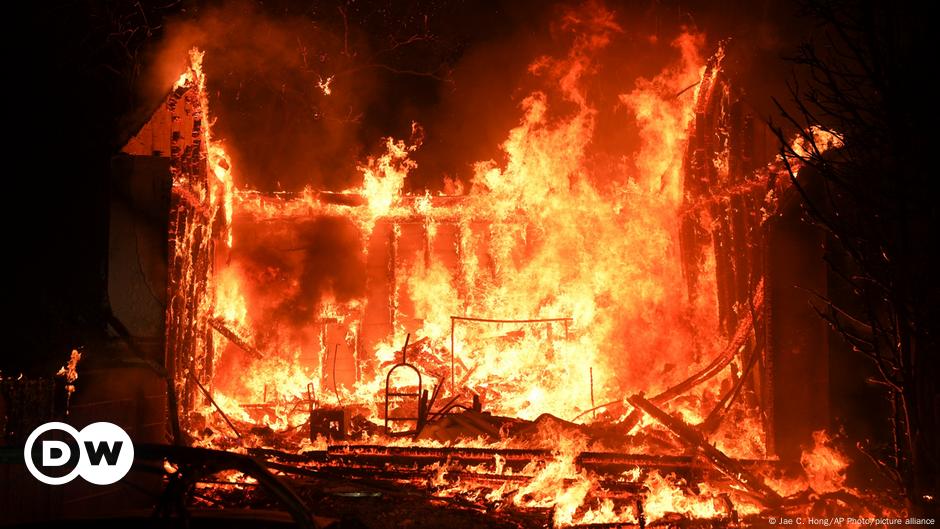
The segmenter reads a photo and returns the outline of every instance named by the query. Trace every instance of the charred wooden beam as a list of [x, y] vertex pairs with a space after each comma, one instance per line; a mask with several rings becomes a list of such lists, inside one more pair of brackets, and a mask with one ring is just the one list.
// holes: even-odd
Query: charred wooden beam
[[[371, 467], [343, 466], [316, 466], [311, 468], [281, 463], [266, 461], [265, 465], [270, 469], [291, 475], [315, 478], [329, 477], [343, 479], [367, 480], [378, 483], [383, 481], [424, 483], [436, 473], [426, 469], [411, 467], [390, 467], [379, 470]], [[522, 485], [529, 483], [534, 476], [513, 473], [501, 474], [477, 472], [456, 468], [443, 473], [440, 479], [449, 484], [461, 483], [465, 485], [487, 487], [485, 486], [499, 487], [506, 483], [516, 483]], [[618, 477], [610, 479], [599, 479], [601, 498], [638, 499], [645, 491], [643, 482], [623, 482]], [[569, 486], [574, 484], [575, 480], [571, 479], [562, 481]]]
[[768, 507], [779, 506], [783, 500], [774, 490], [769, 487], [757, 476], [750, 472], [737, 462], [713, 446], [693, 427], [665, 412], [640, 395], [633, 395], [627, 399], [630, 404], [643, 411], [666, 427], [681, 440], [687, 444], [701, 451], [712, 465], [723, 474], [745, 487], [749, 493]]
[[752, 348], [740, 377], [735, 380], [733, 385], [709, 414], [703, 423], [702, 429], [707, 432], [711, 432], [716, 431], [724, 415], [731, 407], [747, 382], [763, 351], [764, 334], [760, 333]]
[[[742, 526], [731, 519], [721, 517], [715, 518], [700, 518], [702, 519], [689, 518], [676, 514], [666, 516], [662, 519], [650, 523], [640, 522], [636, 523], [630, 522], [594, 523], [586, 524], [577, 524], [569, 526], [572, 529], [641, 529], [652, 528], [685, 529], [713, 529], [725, 527], [733, 528]], [[747, 526], [753, 525], [753, 519], [752, 523]]]
[[505, 459], [507, 466], [519, 470], [531, 461], [541, 459], [552, 459], [551, 450], [528, 449], [451, 448], [447, 447], [438, 448], [424, 447], [389, 447], [378, 445], [334, 445], [327, 448], [328, 460], [332, 463], [351, 465], [366, 465], [381, 468], [398, 465], [403, 466], [428, 465], [433, 463], [449, 461], [465, 465], [474, 465], [493, 462], [497, 455]]
[[192, 381], [201, 391], [220, 415], [224, 421], [229, 426], [239, 439], [241, 439], [242, 435], [222, 409], [216, 402], [209, 391], [201, 384], [191, 372], [186, 373]]
[[[454, 447], [440, 447], [361, 445], [330, 445], [326, 451], [320, 450], [297, 454], [268, 449], [249, 449], [252, 455], [300, 466], [311, 464], [322, 468], [357, 468], [367, 470], [371, 476], [396, 469], [414, 469], [437, 463], [447, 463], [470, 466], [494, 462], [497, 456], [503, 459], [507, 468], [520, 470], [533, 461], [554, 459], [555, 455], [551, 449], [521, 449]], [[577, 467], [602, 475], [620, 477], [624, 471], [638, 468], [690, 476], [712, 471], [715, 467], [691, 456], [682, 456], [592, 452], [581, 452], [576, 459]], [[761, 460], [731, 460], [744, 469], [764, 468], [775, 463]]]
[[264, 358], [264, 354], [258, 349], [241, 337], [226, 325], [224, 321], [218, 318], [213, 318], [209, 320], [210, 326], [235, 345], [256, 358], [260, 359]]

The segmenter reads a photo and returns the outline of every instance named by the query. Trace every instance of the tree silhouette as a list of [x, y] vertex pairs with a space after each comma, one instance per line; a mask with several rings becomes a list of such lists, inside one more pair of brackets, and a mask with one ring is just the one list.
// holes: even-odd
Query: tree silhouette
[[[807, 219], [827, 232], [832, 243], [827, 260], [833, 274], [847, 285], [851, 300], [838, 303], [824, 297], [817, 311], [853, 348], [874, 363], [878, 375], [868, 381], [885, 387], [891, 403], [892, 446], [873, 458], [906, 492], [913, 503], [924, 508], [936, 501], [938, 461], [937, 328], [938, 270], [932, 234], [937, 218], [936, 198], [929, 192], [935, 158], [930, 150], [929, 62], [922, 58], [927, 48], [926, 13], [917, 7], [859, 1], [813, 0], [803, 6], [817, 30], [812, 41], [804, 43], [792, 59], [797, 68], [790, 87], [791, 101], [775, 101], [784, 121], [771, 125], [779, 141], [791, 182], [802, 198]], [[832, 139], [842, 147], [826, 151], [822, 138]]]

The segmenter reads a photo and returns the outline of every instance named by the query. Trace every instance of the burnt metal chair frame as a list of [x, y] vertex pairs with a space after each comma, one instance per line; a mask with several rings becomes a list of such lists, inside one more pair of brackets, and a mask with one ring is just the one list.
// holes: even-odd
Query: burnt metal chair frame
[[[386, 377], [385, 393], [384, 424], [385, 434], [391, 436], [415, 436], [423, 429], [426, 413], [425, 409], [427, 396], [423, 389], [423, 382], [421, 373], [416, 366], [407, 363], [407, 349], [410, 339], [410, 334], [408, 334], [402, 349], [402, 360], [391, 367]], [[416, 392], [402, 392], [398, 391], [392, 392], [390, 386], [390, 378], [395, 371], [403, 368], [410, 369], [418, 376], [418, 386]], [[417, 416], [389, 416], [389, 409], [390, 397], [413, 398], [417, 399]], [[389, 427], [389, 422], [415, 422], [415, 429], [403, 432], [392, 432]]]

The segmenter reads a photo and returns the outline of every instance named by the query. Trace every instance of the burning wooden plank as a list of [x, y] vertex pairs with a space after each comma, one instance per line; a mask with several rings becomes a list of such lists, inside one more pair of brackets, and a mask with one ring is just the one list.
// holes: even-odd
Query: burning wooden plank
[[771, 507], [779, 506], [783, 501], [779, 494], [769, 487], [757, 476], [748, 471], [735, 461], [709, 443], [697, 430], [680, 419], [676, 418], [662, 410], [641, 395], [633, 395], [627, 399], [630, 404], [644, 412], [659, 422], [685, 443], [700, 450], [711, 464], [723, 474], [740, 484], [752, 495], [766, 506]]
[[210, 326], [235, 345], [256, 358], [260, 359], [264, 358], [264, 354], [258, 349], [240, 336], [233, 330], [226, 326], [225, 322], [219, 318], [214, 318], [210, 320]]
[[[356, 445], [329, 445], [326, 450], [318, 450], [297, 454], [271, 449], [250, 448], [248, 453], [270, 460], [289, 462], [298, 468], [311, 464], [319, 468], [331, 467], [342, 472], [354, 469], [367, 469], [374, 477], [396, 468], [412, 470], [434, 464], [447, 462], [468, 467], [492, 463], [498, 456], [506, 467], [518, 472], [533, 461], [553, 459], [552, 449], [533, 448], [529, 449], [511, 448], [453, 447]], [[581, 452], [575, 459], [576, 466], [607, 478], [620, 479], [625, 471], [639, 468], [645, 471], [655, 470], [683, 475], [697, 474], [713, 470], [713, 465], [706, 465], [697, 458], [689, 456], [639, 454], [604, 452]], [[765, 460], [736, 460], [732, 462], [744, 468], [752, 468], [756, 465], [767, 465]]]

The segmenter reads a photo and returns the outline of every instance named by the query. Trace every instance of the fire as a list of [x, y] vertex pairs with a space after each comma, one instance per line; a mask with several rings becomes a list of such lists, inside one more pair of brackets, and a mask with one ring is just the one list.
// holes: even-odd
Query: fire
[[69, 361], [56, 372], [56, 376], [64, 379], [67, 396], [67, 400], [69, 401], [76, 388], [75, 383], [78, 378], [78, 374], [77, 367], [82, 357], [82, 353], [78, 349], [73, 349], [70, 354]]
[[[235, 422], [295, 433], [314, 406], [342, 405], [378, 425], [386, 375], [403, 358], [423, 372], [423, 389], [458, 399], [474, 396], [493, 414], [532, 420], [544, 415], [588, 421], [596, 403], [622, 403], [627, 394], [660, 392], [693, 374], [721, 351], [724, 340], [718, 330], [713, 255], [706, 259], [696, 295], [687, 293], [678, 250], [679, 213], [683, 199], [682, 156], [694, 110], [695, 86], [705, 72], [704, 35], [689, 31], [672, 41], [676, 63], [620, 94], [617, 110], [641, 132], [637, 151], [616, 161], [595, 157], [592, 150], [600, 111], [588, 90], [597, 55], [621, 30], [610, 11], [594, 6], [567, 16], [562, 27], [573, 41], [565, 57], [539, 57], [529, 70], [548, 85], [521, 100], [519, 121], [502, 142], [500, 159], [475, 162], [471, 181], [447, 183], [458, 195], [405, 194], [407, 177], [417, 166], [411, 156], [422, 144], [422, 129], [415, 122], [410, 140], [385, 138], [384, 151], [359, 164], [362, 185], [325, 198], [310, 188], [299, 194], [264, 194], [235, 188], [236, 171], [223, 145], [211, 135], [208, 116], [201, 130], [209, 171], [207, 203], [222, 219], [208, 310], [202, 312], [213, 327], [213, 406], [205, 405], [199, 415], [218, 432], [201, 440], [208, 445], [221, 444], [216, 406]], [[599, 447], [567, 431], [542, 439], [552, 458], [532, 462], [520, 472], [526, 481], [511, 481], [476, 495], [485, 501], [553, 509], [555, 525], [652, 521], [676, 512], [699, 518], [731, 517], [730, 496], [738, 514], [755, 514], [761, 507], [731, 487], [720, 490], [655, 471], [623, 473], [619, 481], [643, 488], [645, 512], [605, 496], [600, 477], [579, 465], [577, 456], [590, 448], [637, 449], [624, 439]], [[764, 457], [760, 419], [743, 411], [740, 421], [717, 432], [714, 442], [734, 456]], [[818, 437], [816, 449], [803, 457], [810, 487], [821, 493], [843, 486], [845, 462]], [[691, 424], [702, 424], [717, 399], [723, 377], [717, 377], [670, 404], [669, 412]], [[192, 65], [176, 85], [196, 87], [204, 112], [209, 108], [201, 52], [192, 51]], [[449, 484], [446, 465], [429, 468], [437, 494], [466, 494], [477, 486], [472, 479]], [[512, 440], [461, 439], [460, 446], [507, 446]], [[370, 436], [365, 440], [388, 446], [412, 445], [415, 441]], [[653, 430], [656, 423], [643, 415], [629, 431]], [[498, 477], [514, 475], [497, 456], [492, 469]], [[348, 278], [348, 268], [368, 277], [364, 288]], [[391, 387], [414, 392], [415, 381], [401, 379]], [[353, 364], [343, 379], [336, 372], [339, 363]], [[378, 326], [384, 334], [374, 341], [364, 338]], [[328, 278], [308, 289], [311, 275]], [[836, 136], [820, 136], [820, 143], [835, 144]], [[418, 440], [417, 446], [439, 446], [436, 441]], [[407, 334], [415, 346], [401, 351]], [[331, 77], [319, 85], [328, 96]], [[374, 292], [384, 293], [378, 308]], [[295, 448], [311, 447], [306, 439]]]
[[247, 324], [248, 312], [245, 297], [241, 292], [239, 283], [240, 279], [233, 269], [229, 268], [221, 271], [217, 277], [216, 282], [215, 316], [240, 328], [244, 328]]
[[714, 518], [728, 515], [727, 509], [721, 507], [717, 497], [705, 494], [695, 497], [680, 489], [676, 481], [662, 476], [657, 472], [653, 472], [647, 477], [646, 486], [652, 491], [644, 503], [645, 513], [650, 519], [657, 520], [670, 513], [688, 513], [697, 518]]
[[386, 153], [376, 158], [370, 158], [366, 164], [358, 166], [363, 175], [363, 183], [360, 191], [367, 201], [368, 208], [374, 218], [386, 215], [390, 212], [393, 206], [399, 205], [405, 180], [410, 170], [416, 167], [416, 163], [408, 158], [409, 153], [414, 152], [420, 145], [420, 128], [415, 122], [412, 126], [413, 134], [416, 138], [413, 144], [407, 145], [401, 140], [396, 141], [391, 138], [386, 138]]
[[637, 158], [637, 168], [647, 176], [646, 184], [652, 188], [646, 191], [654, 194], [658, 188], [672, 204], [680, 201], [682, 193], [680, 152], [686, 139], [686, 132], [692, 117], [692, 107], [687, 101], [694, 98], [694, 92], [685, 100], [670, 100], [670, 96], [681, 90], [697, 84], [704, 72], [704, 65], [699, 51], [704, 44], [704, 34], [684, 33], [674, 40], [672, 44], [680, 53], [680, 64], [651, 80], [641, 79], [634, 90], [628, 94], [621, 95], [621, 101], [631, 109], [642, 130], [641, 138], [642, 146]]
[[804, 452], [801, 458], [801, 463], [806, 473], [809, 487], [818, 493], [834, 492], [845, 488], [845, 471], [848, 466], [848, 460], [844, 454], [833, 446], [829, 437], [825, 431], [815, 431], [813, 435], [814, 445], [812, 449]]
[[[404, 181], [417, 164], [408, 156], [421, 146], [421, 128], [414, 123], [411, 141], [385, 139], [385, 152], [361, 163], [362, 186], [345, 192], [363, 197], [363, 208], [321, 204], [312, 193], [291, 199], [265, 198], [233, 191], [231, 164], [222, 147], [210, 140], [209, 163], [221, 187], [226, 221], [236, 214], [256, 219], [302, 219], [320, 215], [342, 215], [358, 226], [364, 253], [378, 221], [393, 221], [393, 238], [403, 237], [398, 219], [417, 218], [424, 228], [425, 248], [434, 247], [444, 228], [453, 233], [457, 267], [434, 254], [412, 261], [393, 285], [394, 332], [365, 354], [367, 365], [380, 366], [393, 360], [406, 332], [429, 340], [425, 351], [446, 366], [454, 355], [455, 372], [427, 373], [436, 384], [449, 379], [479, 394], [492, 412], [532, 419], [543, 413], [572, 418], [590, 407], [592, 391], [601, 402], [631, 390], [659, 391], [685, 374], [683, 370], [648, 371], [646, 365], [694, 365], [704, 353], [694, 343], [715, 343], [713, 314], [694, 310], [698, 325], [691, 327], [676, 246], [676, 220], [681, 201], [681, 147], [692, 113], [693, 92], [685, 90], [703, 74], [702, 35], [687, 33], [672, 42], [680, 60], [655, 78], [639, 80], [633, 90], [621, 96], [621, 103], [642, 131], [642, 145], [632, 160], [598, 165], [590, 153], [597, 112], [584, 88], [595, 68], [593, 56], [620, 30], [609, 11], [601, 9], [567, 17], [563, 25], [574, 37], [571, 51], [562, 58], [539, 57], [529, 71], [556, 83], [523, 99], [521, 120], [502, 144], [504, 159], [476, 162], [469, 193], [447, 203], [433, 196], [404, 197]], [[264, 378], [284, 389], [279, 394], [303, 397], [310, 379], [284, 375], [274, 359], [255, 360], [249, 380], [239, 379], [240, 400], [258, 400]], [[254, 282], [235, 261], [218, 271], [216, 314], [228, 314], [233, 296], [250, 308], [268, 305], [261, 292], [234, 284]], [[309, 347], [301, 342], [316, 334], [315, 325], [262, 333], [282, 358], [310, 357]], [[362, 373], [354, 388], [342, 388], [346, 402], [375, 400], [385, 370]], [[352, 324], [365, 304], [345, 301], [340, 319]], [[420, 327], [405, 329], [403, 318], [419, 316]], [[574, 111], [558, 116], [553, 107], [573, 104]], [[313, 370], [294, 368], [297, 373], [325, 372], [323, 364]], [[409, 315], [402, 313], [398, 299], [407, 298]], [[284, 379], [297, 380], [296, 386], [284, 388]], [[476, 319], [454, 324], [453, 316]], [[541, 324], [511, 321], [558, 320]], [[231, 244], [234, 229], [227, 228], [226, 239]], [[240, 310], [241, 326], [249, 318]]]
[[804, 159], [817, 154], [821, 154], [831, 149], [839, 148], [843, 146], [844, 142], [842, 138], [837, 132], [814, 125], [809, 128], [805, 133], [796, 135], [790, 147], [793, 153], [800, 159]]
[[[428, 373], [438, 383], [450, 378], [479, 394], [492, 412], [532, 419], [543, 413], [571, 418], [591, 407], [591, 389], [601, 403], [632, 390], [660, 391], [686, 374], [684, 370], [648, 366], [692, 366], [706, 353], [695, 343], [716, 343], [714, 315], [694, 310], [697, 325], [691, 326], [676, 248], [677, 212], [681, 202], [681, 147], [692, 113], [693, 92], [686, 90], [703, 72], [702, 35], [687, 33], [672, 42], [680, 60], [654, 78], [641, 80], [619, 99], [642, 131], [642, 145], [632, 160], [596, 165], [590, 153], [597, 112], [584, 88], [594, 68], [593, 57], [620, 30], [610, 12], [599, 8], [589, 13], [566, 18], [564, 27], [574, 35], [573, 47], [564, 58], [539, 58], [531, 68], [532, 74], [556, 80], [553, 92], [534, 92], [521, 102], [522, 117], [502, 145], [504, 159], [477, 162], [468, 194], [446, 204], [429, 195], [410, 198], [401, 194], [409, 172], [417, 166], [409, 157], [421, 144], [421, 128], [415, 123], [411, 142], [387, 138], [384, 153], [361, 163], [362, 186], [346, 193], [358, 193], [365, 201], [364, 208], [321, 204], [312, 193], [291, 199], [267, 198], [234, 190], [231, 160], [205, 127], [208, 160], [218, 192], [213, 194], [226, 219], [225, 241], [232, 246], [231, 218], [241, 215], [257, 219], [301, 219], [319, 215], [341, 215], [358, 225], [363, 248], [380, 219], [418, 218], [425, 227], [425, 245], [433, 246], [444, 225], [453, 226], [458, 267], [433, 256], [415, 260], [395, 287], [394, 297], [407, 297], [421, 324], [412, 334], [429, 339], [425, 350], [445, 366], [453, 353], [458, 373]], [[233, 398], [247, 402], [259, 400], [266, 382], [285, 398], [303, 398], [316, 372], [324, 372], [323, 364], [312, 369], [293, 362], [310, 356], [306, 341], [316, 334], [314, 326], [258, 330], [251, 314], [268, 304], [262, 291], [244, 286], [258, 280], [235, 261], [216, 272], [214, 313], [258, 341], [266, 358], [250, 361], [250, 376], [241, 371]], [[378, 367], [394, 358], [406, 331], [401, 315], [395, 308], [395, 331], [365, 355]], [[374, 401], [386, 370], [376, 369], [359, 379], [355, 388], [340, 388], [346, 401]], [[546, 323], [453, 323], [452, 316], [510, 321], [558, 320]], [[341, 302], [341, 320], [354, 321], [363, 301]], [[191, 75], [205, 97], [200, 53], [194, 52]], [[573, 105], [574, 111], [558, 116], [554, 105]], [[233, 387], [217, 377], [216, 393]], [[397, 224], [392, 236], [402, 237]], [[454, 351], [449, 350], [452, 327]]]
[[204, 57], [204, 52], [194, 48], [190, 52], [190, 65], [187, 71], [183, 72], [174, 84], [174, 91], [191, 85], [195, 87], [195, 92], [198, 96], [200, 106], [204, 113], [205, 120], [201, 127], [202, 136], [201, 140], [205, 146], [207, 163], [214, 178], [210, 180], [208, 195], [210, 205], [217, 208], [220, 204], [225, 222], [224, 227], [227, 246], [231, 246], [232, 242], [231, 226], [232, 220], [234, 193], [234, 184], [231, 172], [232, 163], [220, 141], [213, 137], [211, 130], [211, 123], [208, 119], [209, 102], [205, 75], [202, 64]]
[[334, 79], [334, 76], [328, 76], [325, 80], [321, 78], [317, 83], [318, 88], [321, 90], [324, 95], [331, 95], [332, 91], [331, 84]]

